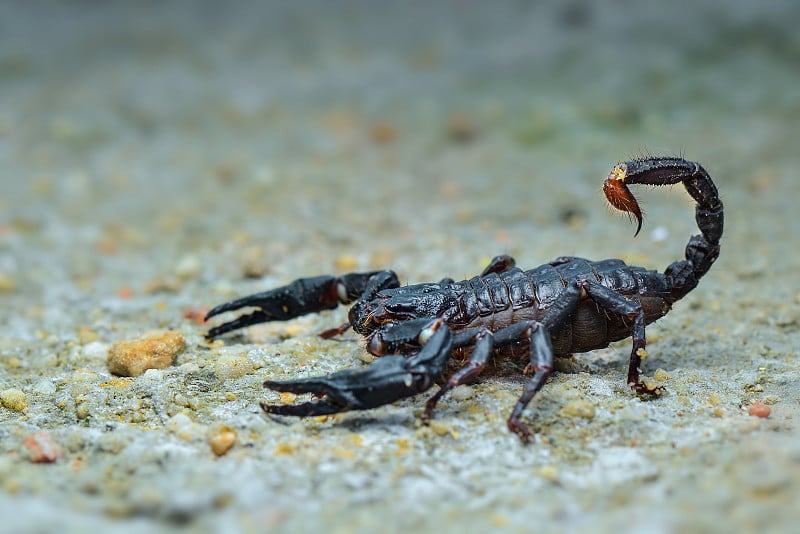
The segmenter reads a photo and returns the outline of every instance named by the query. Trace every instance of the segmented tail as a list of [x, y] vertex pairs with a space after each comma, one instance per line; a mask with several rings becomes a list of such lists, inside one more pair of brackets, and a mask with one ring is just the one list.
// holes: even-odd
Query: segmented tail
[[672, 297], [677, 300], [693, 289], [718, 257], [720, 249], [719, 243], [723, 230], [723, 205], [715, 185], [705, 169], [700, 165], [682, 158], [666, 157], [655, 157], [634, 160], [616, 165], [605, 180], [603, 188], [606, 197], [611, 205], [617, 209], [630, 214], [637, 222], [637, 235], [641, 228], [643, 216], [637, 200], [628, 188], [629, 184], [644, 184], [658, 186], [682, 183], [696, 203], [695, 216], [700, 233], [691, 237], [685, 249], [685, 259], [674, 262], [666, 268], [665, 273], [672, 287]]

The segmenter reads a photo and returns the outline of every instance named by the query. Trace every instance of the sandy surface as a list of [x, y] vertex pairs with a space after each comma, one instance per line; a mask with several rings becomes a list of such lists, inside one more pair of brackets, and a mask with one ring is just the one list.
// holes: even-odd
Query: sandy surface
[[[383, 532], [418, 531], [616, 531], [630, 527], [651, 532], [790, 532], [800, 519], [800, 443], [798, 433], [800, 302], [797, 205], [800, 126], [798, 9], [796, 2], [746, 2], [610, 3], [400, 2], [379, 6], [365, 2], [237, 3], [237, 7], [75, 2], [0, 5], [0, 523], [3, 532], [171, 530]], [[259, 386], [268, 377], [307, 376], [365, 364], [363, 347], [352, 333], [327, 342], [315, 335], [344, 321], [346, 309], [251, 328], [210, 346], [194, 317], [208, 306], [309, 275], [391, 267], [408, 283], [473, 276], [497, 253], [511, 253], [522, 267], [533, 267], [560, 255], [621, 259], [657, 269], [680, 257], [694, 225], [691, 204], [682, 188], [640, 192], [648, 215], [640, 238], [624, 218], [609, 214], [598, 189], [613, 163], [645, 153], [682, 154], [708, 168], [724, 198], [727, 222], [720, 259], [696, 290], [648, 332], [647, 377], [658, 377], [668, 393], [652, 402], [640, 402], [624, 385], [629, 343], [579, 357], [551, 379], [526, 413], [537, 439], [527, 447], [505, 429], [505, 420], [523, 384], [521, 375], [488, 377], [444, 399], [430, 428], [418, 425], [423, 397], [326, 420], [275, 420], [261, 415], [257, 402], [281, 400]], [[170, 367], [129, 378], [111, 376], [106, 357], [111, 344], [155, 330], [179, 331], [187, 345]], [[754, 401], [771, 406], [768, 419], [747, 415]], [[211, 450], [233, 436], [235, 444], [220, 457]]]

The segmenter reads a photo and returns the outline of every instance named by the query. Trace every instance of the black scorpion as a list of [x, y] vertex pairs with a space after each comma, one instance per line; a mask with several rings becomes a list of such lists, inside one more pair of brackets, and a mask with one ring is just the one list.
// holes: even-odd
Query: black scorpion
[[[318, 400], [294, 405], [260, 405], [267, 413], [305, 417], [372, 408], [426, 391], [437, 381], [442, 387], [427, 401], [422, 420], [428, 421], [436, 404], [446, 392], [478, 376], [492, 355], [522, 354], [530, 360], [525, 370], [532, 373], [507, 421], [508, 428], [527, 442], [532, 433], [521, 420], [524, 410], [552, 372], [554, 357], [590, 351], [631, 336], [632, 342], [627, 382], [640, 396], [655, 395], [657, 390], [640, 379], [640, 364], [646, 353], [645, 326], [664, 316], [675, 302], [692, 290], [718, 257], [723, 226], [723, 206], [709, 174], [699, 164], [673, 157], [649, 157], [616, 165], [602, 187], [609, 204], [637, 219], [637, 235], [642, 225], [642, 211], [627, 185], [642, 184], [657, 186], [681, 183], [696, 203], [696, 221], [701, 234], [690, 237], [683, 259], [670, 264], [663, 273], [626, 264], [618, 259], [595, 261], [565, 256], [526, 272], [516, 267], [511, 256], [496, 256], [480, 275], [465, 281], [445, 280], [401, 287], [396, 274], [388, 270], [298, 279], [288, 285], [228, 302], [212, 309], [205, 318], [251, 306], [257, 310], [207, 331], [209, 340], [238, 328], [267, 321], [284, 320], [354, 302], [345, 325], [321, 333], [326, 339], [351, 328], [366, 338], [366, 350], [379, 358], [363, 369], [345, 370], [324, 376], [281, 381], [267, 380], [263, 386], [274, 391], [315, 394]], [[467, 354], [464, 365], [445, 381], [440, 381], [450, 358], [458, 351]]]

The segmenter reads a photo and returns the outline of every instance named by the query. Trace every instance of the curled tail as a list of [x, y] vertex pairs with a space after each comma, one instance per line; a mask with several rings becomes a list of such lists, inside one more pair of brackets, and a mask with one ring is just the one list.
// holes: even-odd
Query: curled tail
[[693, 289], [718, 257], [720, 248], [719, 242], [723, 231], [723, 205], [719, 197], [716, 187], [707, 172], [701, 165], [679, 158], [667, 157], [661, 158], [656, 157], [634, 160], [616, 165], [609, 174], [603, 185], [604, 192], [610, 204], [620, 210], [628, 213], [638, 221], [637, 235], [642, 226], [642, 213], [637, 201], [627, 186], [631, 184], [668, 185], [682, 183], [696, 203], [695, 216], [700, 233], [691, 237], [685, 249], [685, 259], [674, 262], [668, 266], [664, 273], [671, 285], [673, 299], [677, 300]]

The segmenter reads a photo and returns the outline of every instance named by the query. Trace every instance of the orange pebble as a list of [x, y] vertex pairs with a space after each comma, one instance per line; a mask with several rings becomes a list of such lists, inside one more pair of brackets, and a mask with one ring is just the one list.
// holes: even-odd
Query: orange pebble
[[131, 297], [133, 293], [132, 289], [128, 287], [123, 287], [118, 290], [118, 297], [123, 299], [127, 299]]
[[382, 145], [390, 144], [395, 141], [397, 135], [397, 131], [390, 123], [377, 123], [371, 127], [369, 134], [370, 138], [375, 144]]
[[200, 308], [189, 308], [185, 309], [183, 313], [183, 317], [192, 321], [200, 325], [205, 324], [205, 315], [208, 313], [209, 309], [208, 307], [204, 307]]
[[750, 407], [748, 411], [749, 415], [758, 417], [765, 418], [769, 416], [771, 412], [771, 408], [767, 405], [760, 402], [754, 402]]

